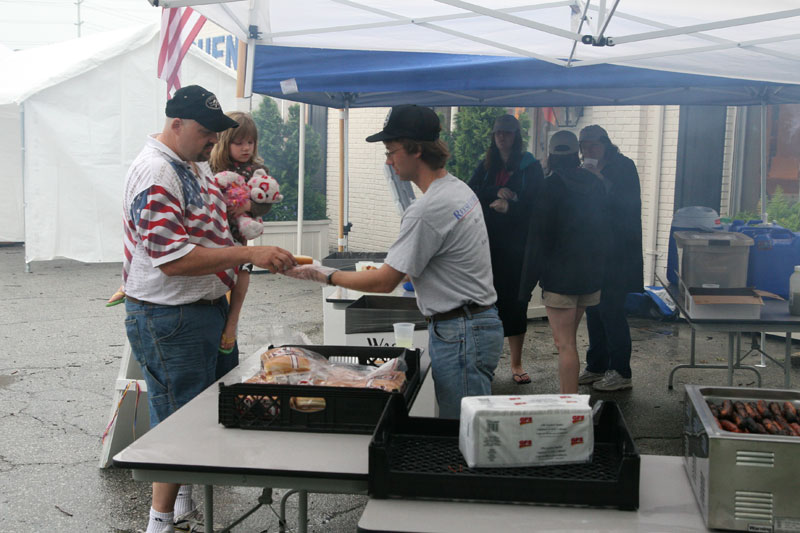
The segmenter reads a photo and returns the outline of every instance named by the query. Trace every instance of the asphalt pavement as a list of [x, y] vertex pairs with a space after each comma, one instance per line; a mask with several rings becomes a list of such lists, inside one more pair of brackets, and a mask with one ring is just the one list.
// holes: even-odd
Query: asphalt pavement
[[[0, 340], [0, 532], [29, 533], [46, 531], [120, 533], [145, 529], [150, 505], [150, 484], [134, 481], [129, 470], [98, 467], [103, 432], [108, 422], [125, 339], [123, 306], [105, 308], [105, 301], [121, 283], [121, 264], [88, 264], [65, 260], [32, 263], [30, 273], [25, 272], [23, 246], [0, 245]], [[634, 389], [615, 393], [596, 393], [586, 386], [581, 391], [596, 398], [617, 400], [641, 454], [682, 455], [681, 435], [685, 384], [724, 385], [727, 371], [686, 369], [677, 371], [674, 391], [666, 388], [670, 369], [689, 360], [690, 330], [685, 323], [632, 318]], [[278, 328], [307, 336], [312, 343], [323, 342], [321, 287], [316, 285], [266, 273], [253, 275], [240, 324], [239, 342], [244, 355], [271, 343]], [[507, 351], [498, 367], [493, 388], [495, 393], [533, 394], [558, 392], [557, 356], [546, 320], [530, 320], [522, 360], [533, 381], [527, 385], [517, 385], [512, 381]], [[309, 495], [309, 532], [353, 532], [367, 500], [365, 495]], [[215, 494], [216, 521], [225, 525], [256, 504], [260, 488], [216, 487]], [[725, 364], [727, 335], [703, 334], [697, 337], [697, 362]], [[233, 531], [240, 532], [278, 531], [277, 519], [271, 509], [261, 508]], [[770, 361], [762, 371], [764, 387], [783, 388], [783, 370]], [[736, 386], [755, 387], [754, 373], [737, 370], [733, 379]], [[783, 340], [768, 338], [767, 352], [783, 360]], [[578, 344], [583, 352], [588, 342], [584, 326], [580, 328]], [[794, 390], [800, 382], [800, 364], [791, 370]], [[294, 529], [294, 498], [289, 499], [290, 528]], [[202, 504], [202, 487], [195, 487], [195, 499]], [[285, 490], [274, 490], [275, 502]], [[745, 361], [759, 363], [756, 354]]]

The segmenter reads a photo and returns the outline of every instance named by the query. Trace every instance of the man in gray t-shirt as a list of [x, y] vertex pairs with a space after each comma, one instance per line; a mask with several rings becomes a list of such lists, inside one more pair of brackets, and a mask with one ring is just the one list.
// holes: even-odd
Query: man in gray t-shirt
[[447, 172], [444, 167], [449, 155], [447, 147], [439, 138], [440, 124], [437, 116], [431, 109], [414, 105], [394, 106], [385, 120], [383, 131], [367, 138], [368, 142], [383, 141], [387, 149], [386, 158], [401, 180], [413, 182], [424, 194], [404, 212], [398, 239], [390, 248], [383, 266], [375, 271], [347, 272], [308, 264], [288, 271], [287, 275], [367, 292], [390, 293], [408, 275], [414, 285], [420, 310], [428, 318], [429, 352], [440, 416], [444, 418], [459, 418], [461, 397], [491, 394], [491, 381], [503, 347], [503, 329], [494, 304], [497, 298], [493, 283], [487, 232], [478, 198], [467, 185]]

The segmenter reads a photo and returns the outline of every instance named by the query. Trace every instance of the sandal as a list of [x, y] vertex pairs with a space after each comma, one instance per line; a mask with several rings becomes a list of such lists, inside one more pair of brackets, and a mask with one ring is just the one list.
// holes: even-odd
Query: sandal
[[531, 380], [527, 372], [523, 372], [521, 373], [512, 373], [512, 378], [517, 385], [530, 384]]
[[116, 291], [112, 296], [107, 302], [104, 306], [109, 307], [114, 306], [125, 302], [125, 294], [121, 288], [120, 290]]

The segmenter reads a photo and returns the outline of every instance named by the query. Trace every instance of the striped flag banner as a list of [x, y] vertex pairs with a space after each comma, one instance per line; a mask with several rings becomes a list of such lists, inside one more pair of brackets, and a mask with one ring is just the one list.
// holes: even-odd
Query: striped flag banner
[[161, 46], [158, 61], [158, 78], [167, 82], [167, 99], [171, 98], [172, 94], [181, 87], [179, 76], [180, 67], [183, 59], [206, 20], [204, 16], [190, 8], [162, 8], [161, 31]]

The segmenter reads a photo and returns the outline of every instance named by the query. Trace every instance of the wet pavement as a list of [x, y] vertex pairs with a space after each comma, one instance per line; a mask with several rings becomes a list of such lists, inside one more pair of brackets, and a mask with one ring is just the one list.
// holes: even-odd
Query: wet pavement
[[[20, 246], [0, 246], [0, 354], [0, 532], [21, 533], [48, 531], [122, 533], [146, 527], [150, 501], [150, 484], [133, 481], [129, 470], [98, 467], [101, 451], [101, 436], [108, 423], [125, 340], [122, 306], [107, 308], [103, 304], [120, 284], [121, 264], [87, 264], [64, 260], [32, 263], [31, 273], [24, 272], [24, 249]], [[690, 330], [686, 323], [632, 319], [634, 389], [615, 393], [594, 393], [588, 386], [581, 389], [596, 399], [616, 399], [642, 454], [682, 455], [683, 384], [725, 385], [726, 370], [681, 369], [676, 373], [674, 391], [666, 388], [670, 369], [689, 360]], [[240, 324], [239, 341], [245, 355], [271, 342], [270, 334], [278, 324], [307, 335], [314, 344], [323, 342], [321, 289], [317, 285], [268, 274], [254, 274]], [[546, 320], [530, 320], [522, 358], [533, 383], [519, 386], [513, 382], [506, 353], [496, 373], [494, 393], [557, 393], [557, 357]], [[309, 532], [354, 532], [367, 496], [313, 494], [309, 496]], [[260, 488], [218, 487], [214, 491], [217, 522], [228, 524], [256, 503]], [[697, 363], [725, 364], [726, 334], [701, 334], [697, 335]], [[240, 532], [278, 531], [277, 521], [271, 509], [261, 508], [233, 531]], [[764, 387], [783, 388], [783, 370], [770, 361], [762, 371]], [[734, 385], [753, 387], [756, 381], [753, 372], [739, 371], [734, 374]], [[768, 338], [767, 352], [783, 360], [783, 340]], [[295, 497], [288, 502], [289, 528], [295, 529]], [[794, 390], [800, 382], [800, 364], [791, 370]], [[580, 328], [579, 347], [585, 351], [587, 339], [584, 327]], [[195, 487], [195, 499], [201, 504], [203, 487]], [[286, 490], [274, 490], [276, 501]], [[745, 361], [759, 363], [756, 354]]]

